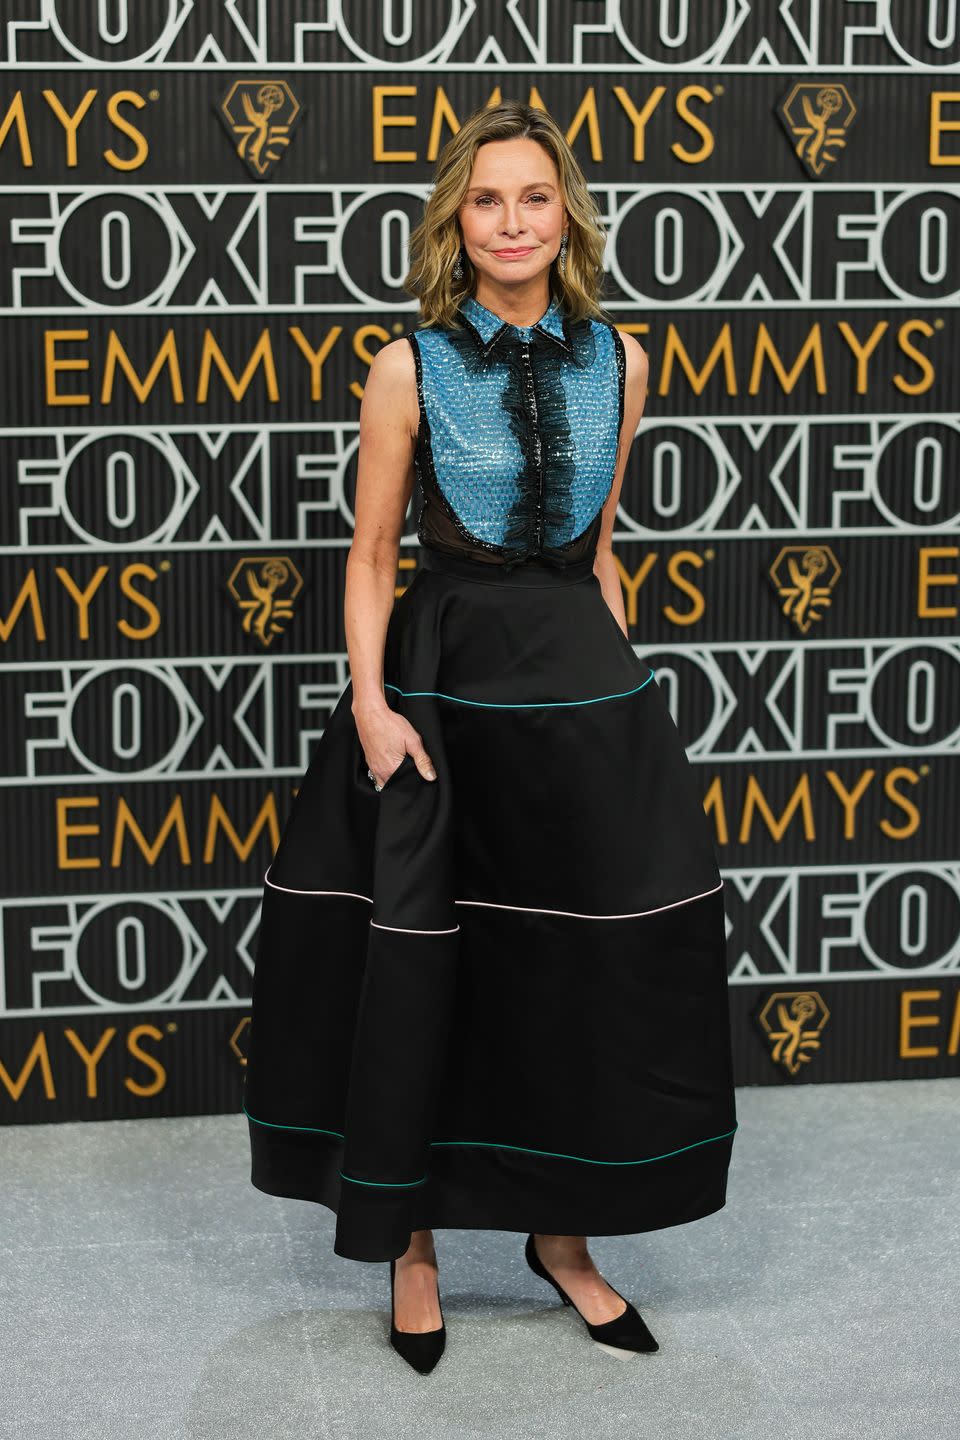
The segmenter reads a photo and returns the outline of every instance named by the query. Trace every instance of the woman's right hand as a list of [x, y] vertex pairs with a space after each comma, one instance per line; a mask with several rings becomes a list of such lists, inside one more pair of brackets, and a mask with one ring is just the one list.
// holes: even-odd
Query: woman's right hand
[[384, 785], [401, 763], [407, 753], [411, 754], [419, 772], [425, 779], [436, 780], [436, 774], [430, 757], [423, 744], [421, 737], [411, 723], [384, 704], [380, 706], [353, 711], [356, 728], [368, 767], [378, 785]]

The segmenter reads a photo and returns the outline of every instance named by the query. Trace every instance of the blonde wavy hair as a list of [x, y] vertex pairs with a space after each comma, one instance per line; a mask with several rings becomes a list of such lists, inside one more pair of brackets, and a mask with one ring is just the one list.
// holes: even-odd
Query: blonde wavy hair
[[556, 259], [550, 270], [551, 291], [569, 318], [576, 320], [591, 317], [613, 322], [600, 303], [606, 235], [598, 208], [588, 190], [586, 180], [561, 129], [547, 112], [517, 101], [506, 101], [474, 112], [444, 146], [437, 160], [433, 189], [426, 202], [422, 220], [411, 234], [409, 250], [410, 267], [403, 281], [403, 289], [419, 298], [421, 325], [461, 328], [455, 316], [458, 305], [476, 290], [476, 272], [464, 247], [462, 257], [463, 278], [455, 280], [452, 271], [463, 244], [457, 216], [468, 189], [477, 151], [484, 143], [519, 138], [533, 139], [545, 149], [557, 167], [561, 199], [569, 216], [567, 249], [563, 274]]

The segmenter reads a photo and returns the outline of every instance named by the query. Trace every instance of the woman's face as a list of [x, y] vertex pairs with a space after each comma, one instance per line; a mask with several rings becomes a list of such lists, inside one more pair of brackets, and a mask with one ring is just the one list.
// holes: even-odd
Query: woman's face
[[536, 141], [525, 138], [488, 142], [478, 149], [465, 198], [458, 213], [465, 249], [479, 276], [499, 286], [527, 285], [545, 275], [558, 252], [568, 217], [561, 199], [557, 168], [550, 154]]

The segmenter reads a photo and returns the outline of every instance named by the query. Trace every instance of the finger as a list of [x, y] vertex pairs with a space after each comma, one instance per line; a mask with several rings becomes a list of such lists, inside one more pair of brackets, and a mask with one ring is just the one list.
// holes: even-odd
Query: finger
[[423, 777], [429, 780], [436, 780], [436, 773], [429, 755], [424, 748], [415, 753], [414, 758], [418, 770]]

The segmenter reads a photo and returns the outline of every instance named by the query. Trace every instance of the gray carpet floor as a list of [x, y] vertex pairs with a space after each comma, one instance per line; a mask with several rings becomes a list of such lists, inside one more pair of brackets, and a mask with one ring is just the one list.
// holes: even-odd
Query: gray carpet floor
[[265, 1196], [249, 1184], [245, 1120], [237, 1116], [22, 1127], [2, 1130], [0, 1435], [6, 1440], [161, 1440], [208, 1436], [210, 1440], [480, 1436], [508, 1440], [641, 1437], [649, 1440], [750, 1440], [761, 1436], [931, 1440], [960, 1435], [960, 1080], [741, 1089], [727, 1207], [695, 1224], [633, 1236], [595, 1239], [590, 1248], [605, 1276], [640, 1308], [662, 1346], [657, 1354], [616, 1358], [592, 1344], [582, 1323], [522, 1261], [523, 1234], [450, 1230], [436, 1233], [447, 1335], [447, 1351], [431, 1375], [418, 1377], [388, 1345], [388, 1267], [350, 1261], [332, 1254], [334, 1216], [317, 1206]]

